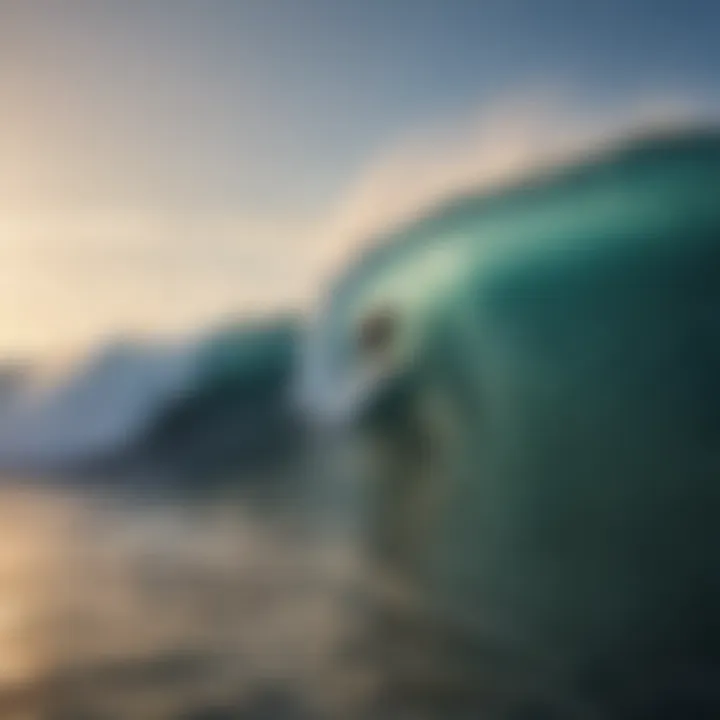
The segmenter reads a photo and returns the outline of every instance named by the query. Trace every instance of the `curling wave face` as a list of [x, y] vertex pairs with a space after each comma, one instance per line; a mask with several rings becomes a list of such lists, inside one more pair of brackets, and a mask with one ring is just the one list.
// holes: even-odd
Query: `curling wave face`
[[[692, 679], [720, 671], [718, 544], [720, 407], [718, 401], [720, 282], [720, 135], [705, 131], [635, 140], [615, 150], [493, 194], [462, 198], [391, 234], [339, 278], [318, 317], [305, 358], [305, 398], [315, 416], [367, 442], [364, 461], [371, 493], [365, 535], [377, 562], [408, 583], [439, 618], [462, 620], [466, 635], [509, 650], [541, 672], [551, 667], [568, 697], [580, 697], [618, 717], [661, 718], [665, 702], [678, 717], [720, 707], [716, 694], [694, 689]], [[672, 675], [679, 664], [688, 669], [688, 677]]]

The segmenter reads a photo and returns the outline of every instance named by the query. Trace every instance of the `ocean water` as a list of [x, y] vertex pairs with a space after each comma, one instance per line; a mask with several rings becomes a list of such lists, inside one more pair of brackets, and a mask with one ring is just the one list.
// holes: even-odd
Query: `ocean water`
[[261, 496], [243, 491], [241, 484], [214, 485], [210, 493], [181, 489], [139, 493], [137, 483], [111, 486], [98, 479], [73, 482], [64, 476], [63, 481], [4, 478], [0, 484], [0, 717], [4, 720], [225, 720], [436, 720], [556, 718], [584, 718], [559, 697], [552, 715], [529, 714], [536, 699], [522, 688], [522, 676], [495, 665], [490, 673], [473, 674], [477, 669], [452, 667], [407, 616], [380, 613], [368, 586], [374, 583], [344, 518], [352, 493], [342, 493], [326, 504], [302, 503], [293, 491]]
[[0, 565], [0, 719], [5, 720], [219, 720], [223, 718], [332, 718], [377, 717], [379, 672], [364, 639], [367, 614], [355, 597], [362, 584], [358, 548], [347, 513], [350, 497], [318, 486], [309, 470], [300, 429], [285, 400], [292, 363], [293, 327], [234, 328], [171, 348], [121, 344], [102, 349], [38, 394], [20, 383], [0, 409]]
[[208, 497], [166, 494], [151, 498], [113, 492], [101, 484], [76, 486], [5, 479], [0, 487], [0, 717], [9, 720], [73, 720], [109, 718], [147, 719], [294, 718], [353, 717], [370, 696], [371, 672], [348, 656], [341, 660], [352, 626], [347, 598], [348, 572], [352, 563], [342, 543], [320, 538], [298, 512], [274, 504], [260, 507], [228, 492]]

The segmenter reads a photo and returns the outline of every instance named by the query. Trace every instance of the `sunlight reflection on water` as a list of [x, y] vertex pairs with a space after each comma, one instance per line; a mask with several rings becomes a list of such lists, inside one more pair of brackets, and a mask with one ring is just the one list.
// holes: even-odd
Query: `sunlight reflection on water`
[[[328, 568], [349, 568], [347, 558], [320, 551], [300, 529], [280, 519], [256, 518], [234, 503], [192, 508], [182, 503], [152, 506], [46, 489], [5, 486], [0, 492], [0, 710], [3, 718], [134, 718], [138, 719], [256, 717], [242, 712], [260, 703], [273, 718], [298, 717], [301, 706], [320, 718], [345, 716], [337, 704], [366, 689], [369, 677], [361, 671], [338, 674], [334, 648], [347, 622]], [[294, 696], [292, 702], [283, 699], [284, 692]]]

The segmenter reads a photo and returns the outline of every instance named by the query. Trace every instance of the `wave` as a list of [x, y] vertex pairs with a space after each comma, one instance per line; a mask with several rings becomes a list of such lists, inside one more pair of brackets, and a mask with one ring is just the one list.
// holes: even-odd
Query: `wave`
[[296, 434], [287, 392], [293, 369], [299, 328], [295, 319], [282, 317], [262, 322], [232, 324], [186, 340], [166, 343], [144, 343], [133, 340], [116, 340], [100, 348], [46, 388], [36, 389], [30, 382], [16, 383], [0, 400], [0, 466], [6, 469], [37, 471], [63, 467], [165, 457], [203, 460], [221, 447], [249, 455], [275, 450], [278, 443], [288, 443]]

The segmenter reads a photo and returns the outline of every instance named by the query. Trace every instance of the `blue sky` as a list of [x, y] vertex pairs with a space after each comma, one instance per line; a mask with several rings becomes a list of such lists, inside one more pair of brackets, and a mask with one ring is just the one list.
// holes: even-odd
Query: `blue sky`
[[0, 202], [0, 349], [51, 349], [122, 330], [155, 332], [202, 325], [227, 312], [250, 312], [291, 301], [309, 279], [296, 272], [314, 230], [385, 151], [422, 128], [442, 125], [493, 104], [504, 94], [546, 83], [572, 87], [574, 102], [590, 108], [621, 108], [642, 94], [689, 95], [715, 105], [720, 67], [720, 6], [712, 2], [541, 0], [121, 0], [0, 0]]

